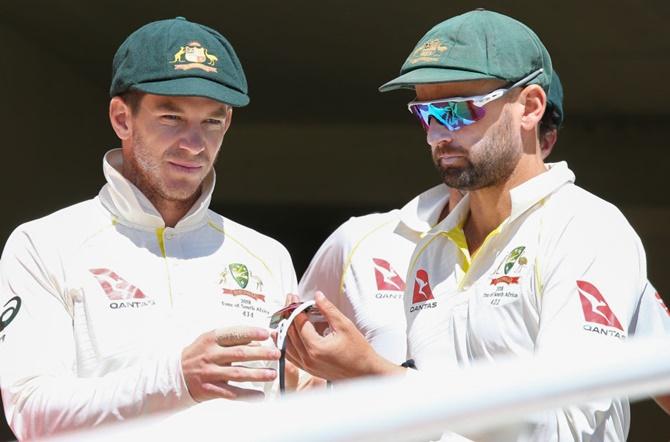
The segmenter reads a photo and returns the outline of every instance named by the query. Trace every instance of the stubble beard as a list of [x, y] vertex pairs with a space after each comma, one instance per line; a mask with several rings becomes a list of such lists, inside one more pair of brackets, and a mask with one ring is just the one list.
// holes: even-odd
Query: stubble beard
[[[144, 141], [143, 137], [136, 132], [133, 136], [133, 153], [127, 168], [128, 178], [152, 203], [157, 208], [164, 204], [170, 204], [189, 208], [201, 194], [202, 182], [193, 188], [192, 186], [178, 185], [170, 186], [161, 175], [161, 158], [156, 158], [152, 156]], [[211, 171], [211, 166], [206, 175]], [[167, 154], [169, 157], [169, 150]]]
[[514, 132], [511, 112], [507, 109], [503, 109], [498, 127], [492, 129], [491, 133], [483, 138], [470, 150], [469, 155], [465, 157], [466, 166], [453, 166], [441, 167], [439, 160], [435, 160], [435, 164], [442, 177], [443, 181], [447, 186], [457, 189], [471, 191], [500, 184], [507, 180], [513, 173], [521, 157], [521, 137]]

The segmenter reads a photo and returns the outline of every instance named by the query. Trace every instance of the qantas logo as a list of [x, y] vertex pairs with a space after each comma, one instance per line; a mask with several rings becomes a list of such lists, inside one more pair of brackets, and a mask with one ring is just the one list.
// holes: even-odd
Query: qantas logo
[[[416, 273], [413, 294], [413, 300], [412, 305], [410, 308], [410, 313], [418, 312], [424, 309], [434, 308], [437, 307], [437, 301], [434, 300], [434, 297], [431, 289], [427, 272], [423, 269], [419, 269]], [[425, 302], [430, 301], [432, 302]]]
[[147, 297], [142, 290], [131, 284], [124, 279], [115, 272], [111, 270], [102, 268], [89, 269], [111, 302], [109, 307], [113, 309], [132, 307], [130, 308], [142, 307], [155, 304], [155, 302]]
[[434, 298], [429, 282], [428, 273], [423, 269], [419, 269], [416, 274], [414, 287], [413, 294], [413, 304], [429, 300], [433, 300]]
[[595, 286], [588, 282], [584, 281], [577, 281], [578, 290], [585, 319], [588, 322], [616, 328], [623, 332], [623, 327], [611, 309], [603, 296]]
[[115, 272], [108, 269], [90, 269], [90, 271], [95, 277], [107, 296], [111, 300], [143, 299], [147, 297], [142, 291], [142, 290], [127, 282]]
[[381, 290], [403, 292], [406, 287], [405, 282], [390, 264], [390, 263], [382, 259], [376, 258], [372, 258], [376, 281], [378, 291]]

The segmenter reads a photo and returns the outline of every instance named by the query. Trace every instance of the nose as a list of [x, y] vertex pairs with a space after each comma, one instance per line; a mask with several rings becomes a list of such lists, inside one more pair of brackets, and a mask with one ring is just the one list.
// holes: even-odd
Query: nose
[[438, 145], [449, 144], [453, 142], [454, 135], [453, 131], [449, 130], [443, 125], [434, 120], [436, 119], [431, 119], [430, 124], [428, 128], [427, 135], [427, 143], [433, 148], [437, 147]]
[[186, 127], [184, 132], [180, 140], [179, 147], [188, 151], [195, 155], [205, 150], [205, 141], [206, 139], [203, 133], [203, 130], [198, 123], [198, 125], [190, 125]]

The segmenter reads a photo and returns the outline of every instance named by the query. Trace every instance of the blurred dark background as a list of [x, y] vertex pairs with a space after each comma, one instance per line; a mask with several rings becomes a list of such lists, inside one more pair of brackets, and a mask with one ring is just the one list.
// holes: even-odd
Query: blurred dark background
[[[119, 146], [106, 118], [112, 54], [129, 33], [149, 21], [181, 15], [219, 30], [232, 42], [244, 66], [250, 87], [251, 106], [237, 110], [217, 167], [218, 182], [212, 205], [216, 211], [281, 240], [291, 252], [299, 277], [318, 246], [333, 229], [350, 216], [398, 207], [438, 181], [420, 128], [407, 112], [404, 104], [413, 97], [409, 91], [379, 94], [376, 87], [393, 77], [417, 41], [433, 24], [479, 6], [511, 15], [533, 28], [548, 48], [565, 88], [566, 121], [550, 161], [566, 160], [577, 175], [578, 184], [619, 206], [636, 228], [647, 250], [649, 277], [668, 303], [670, 275], [665, 269], [665, 254], [670, 245], [670, 199], [667, 186], [670, 55], [670, 4], [666, 1], [478, 1], [426, 2], [380, 1], [283, 1], [209, 2], [204, 0], [145, 2], [127, 0], [87, 2], [81, 0], [41, 1], [0, 1], [0, 37], [4, 47], [0, 70], [0, 118], [4, 143], [0, 190], [3, 203], [0, 231], [2, 244], [16, 225], [95, 195], [102, 184], [101, 159], [106, 149]], [[633, 404], [630, 441], [667, 441], [670, 437], [670, 420], [650, 401]], [[6, 427], [0, 430], [0, 441], [12, 437]]]

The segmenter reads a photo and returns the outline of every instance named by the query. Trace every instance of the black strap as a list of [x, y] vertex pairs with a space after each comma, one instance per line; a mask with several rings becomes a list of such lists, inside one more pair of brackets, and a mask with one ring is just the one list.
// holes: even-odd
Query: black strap
[[279, 382], [280, 394], [283, 395], [285, 391], [285, 359], [286, 351], [287, 339], [285, 339], [282, 345], [280, 358], [279, 361]]
[[402, 367], [414, 369], [416, 370], [417, 368], [413, 359], [409, 359], [401, 364]]

